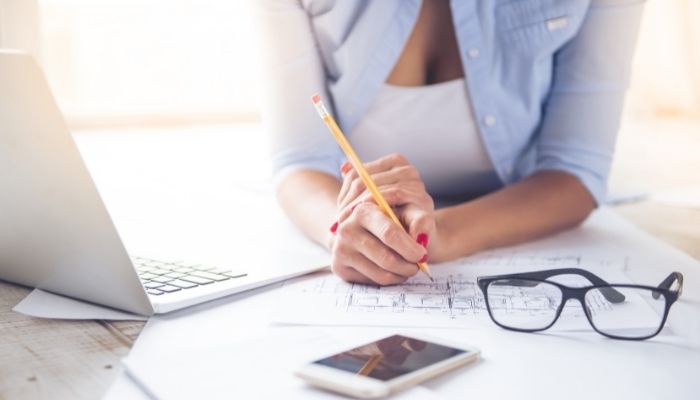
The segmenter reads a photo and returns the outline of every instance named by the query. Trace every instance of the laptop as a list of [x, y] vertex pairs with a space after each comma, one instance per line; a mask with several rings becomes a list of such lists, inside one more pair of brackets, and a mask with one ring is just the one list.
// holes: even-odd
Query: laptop
[[142, 315], [168, 312], [308, 273], [324, 267], [317, 257], [313, 265], [305, 255], [265, 251], [259, 264], [238, 265], [232, 267], [134, 257], [129, 255], [114, 225], [56, 104], [41, 70], [29, 54], [0, 49], [0, 279], [74, 298]]

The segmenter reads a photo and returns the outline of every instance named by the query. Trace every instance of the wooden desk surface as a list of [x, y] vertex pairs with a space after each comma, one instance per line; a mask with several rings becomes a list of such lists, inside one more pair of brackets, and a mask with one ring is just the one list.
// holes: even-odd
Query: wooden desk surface
[[[121, 371], [119, 359], [127, 354], [143, 327], [144, 322], [68, 321], [31, 318], [11, 311], [12, 307], [29, 293], [29, 289], [0, 281], [0, 384], [0, 399], [92, 399], [101, 397]], [[700, 147], [700, 121], [645, 121], [638, 123], [625, 125], [621, 133], [618, 155], [611, 179], [612, 189], [631, 190], [642, 188], [650, 191], [686, 186], [700, 187], [700, 179], [697, 152]], [[637, 225], [663, 240], [700, 259], [700, 208], [680, 208], [667, 206], [649, 201], [616, 206], [617, 211]], [[656, 131], [663, 128], [663, 145], [660, 146]]]

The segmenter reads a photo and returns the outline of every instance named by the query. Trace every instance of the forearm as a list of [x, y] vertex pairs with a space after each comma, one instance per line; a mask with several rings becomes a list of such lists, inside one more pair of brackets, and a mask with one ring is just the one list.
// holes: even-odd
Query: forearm
[[438, 241], [434, 252], [431, 248], [431, 261], [446, 261], [487, 249], [515, 244], [531, 240], [575, 226], [583, 221], [596, 206], [590, 194], [577, 178], [565, 172], [545, 171], [533, 175], [519, 182], [476, 200], [436, 211], [436, 219], [438, 226]]
[[285, 177], [278, 187], [277, 196], [282, 207], [291, 220], [309, 237], [325, 247], [330, 248], [332, 237], [329, 228], [337, 216], [337, 198], [341, 184], [337, 178], [322, 172], [311, 170], [296, 171]]

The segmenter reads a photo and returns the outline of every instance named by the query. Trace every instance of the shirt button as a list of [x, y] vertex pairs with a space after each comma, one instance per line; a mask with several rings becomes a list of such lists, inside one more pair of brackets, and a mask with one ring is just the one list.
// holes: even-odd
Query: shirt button
[[496, 124], [497, 120], [496, 119], [493, 115], [486, 115], [483, 120], [485, 125], [490, 127]]
[[480, 54], [480, 52], [478, 48], [470, 48], [467, 52], [468, 57], [472, 59], [478, 58]]

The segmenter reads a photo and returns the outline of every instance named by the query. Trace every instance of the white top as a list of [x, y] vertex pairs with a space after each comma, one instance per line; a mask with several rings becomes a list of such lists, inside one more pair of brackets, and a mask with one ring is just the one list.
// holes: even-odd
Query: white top
[[464, 78], [427, 86], [407, 87], [384, 84], [371, 107], [348, 137], [350, 141], [364, 163], [392, 153], [401, 153], [417, 168], [430, 194], [435, 197], [474, 197], [499, 188], [501, 184], [486, 151], [475, 122]]

